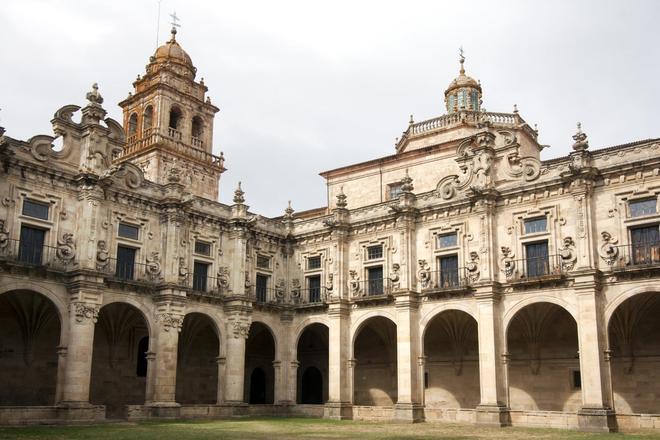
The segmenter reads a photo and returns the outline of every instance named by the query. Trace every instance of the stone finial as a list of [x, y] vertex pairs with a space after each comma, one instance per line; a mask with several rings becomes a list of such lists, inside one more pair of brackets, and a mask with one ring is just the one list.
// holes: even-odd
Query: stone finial
[[344, 193], [343, 190], [343, 186], [342, 186], [338, 195], [336, 196], [337, 200], [336, 204], [337, 208], [344, 209], [347, 207], [347, 197]]
[[92, 90], [86, 94], [86, 99], [92, 104], [101, 105], [103, 102], [103, 98], [99, 92], [98, 89], [98, 85], [99, 84], [95, 83], [92, 86]]
[[241, 183], [239, 180], [237, 188], [234, 192], [233, 202], [236, 204], [243, 204], [245, 201], [244, 192], [241, 187]]
[[292, 219], [293, 217], [294, 210], [291, 205], [291, 201], [289, 199], [287, 208], [285, 208], [284, 213], [284, 217], [287, 221], [288, 220]]
[[409, 120], [409, 125], [413, 125], [414, 123], [413, 115], [411, 113]]
[[518, 114], [519, 112], [517, 105], [518, 104], [514, 104], [513, 108], [513, 112], [514, 114]]
[[576, 151], [583, 151], [588, 149], [589, 145], [587, 140], [587, 136], [582, 130], [580, 121], [577, 124], [577, 130], [576, 134], [571, 137], [576, 141], [573, 145], [573, 149]]
[[405, 170], [405, 175], [401, 180], [401, 189], [403, 193], [410, 193], [412, 192], [414, 188], [413, 183], [413, 179], [409, 176], [408, 169]]

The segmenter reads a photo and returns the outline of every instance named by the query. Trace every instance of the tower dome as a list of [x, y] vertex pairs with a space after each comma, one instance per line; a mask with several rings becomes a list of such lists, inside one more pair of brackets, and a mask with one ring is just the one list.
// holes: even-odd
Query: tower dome
[[447, 113], [451, 114], [460, 111], [479, 111], [481, 106], [482, 91], [480, 83], [473, 78], [465, 74], [464, 63], [465, 59], [461, 48], [460, 55], [460, 69], [459, 76], [452, 80], [445, 92], [445, 101]]
[[178, 71], [186, 76], [195, 77], [196, 70], [189, 55], [185, 52], [176, 40], [176, 28], [172, 28], [171, 37], [166, 43], [158, 47], [151, 59], [151, 63], [159, 66], [165, 64], [178, 67]]

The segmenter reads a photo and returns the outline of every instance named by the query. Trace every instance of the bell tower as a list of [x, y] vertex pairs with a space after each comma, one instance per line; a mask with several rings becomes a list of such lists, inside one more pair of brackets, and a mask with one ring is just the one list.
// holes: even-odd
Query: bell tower
[[134, 92], [119, 104], [122, 108], [127, 142], [123, 152], [115, 158], [115, 163], [131, 161], [143, 170], [147, 179], [162, 185], [176, 178], [194, 195], [214, 200], [218, 199], [220, 174], [225, 171], [223, 154], [216, 156], [212, 154], [213, 128], [214, 115], [220, 110], [205, 95], [208, 89], [202, 78], [198, 83], [195, 79], [196, 70], [189, 56], [176, 41], [176, 28], [172, 27], [170, 40], [158, 48], [147, 64], [145, 76], [139, 75], [133, 83]]

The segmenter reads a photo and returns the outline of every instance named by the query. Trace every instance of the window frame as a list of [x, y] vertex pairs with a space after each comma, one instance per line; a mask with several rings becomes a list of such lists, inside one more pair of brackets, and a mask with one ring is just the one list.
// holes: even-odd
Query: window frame
[[[658, 204], [657, 197], [647, 197], [643, 198], [629, 200], [627, 202], [627, 206], [629, 218], [634, 219], [638, 219], [641, 217], [646, 217], [658, 214]], [[633, 214], [633, 205], [638, 204], [645, 203], [648, 202], [654, 202], [654, 208], [653, 212], [644, 213], [636, 214], [638, 215]]]
[[[46, 202], [28, 198], [23, 198], [23, 202], [21, 211], [21, 215], [29, 218], [44, 221], [50, 221], [50, 216], [51, 210], [50, 212], [51, 203]], [[34, 206], [38, 206], [46, 208], [46, 218], [42, 217], [33, 215], [26, 213], [26, 207], [29, 203]]]
[[[197, 255], [205, 256], [206, 257], [210, 257], [212, 253], [212, 244], [209, 242], [201, 240], [195, 239], [193, 249], [193, 253]], [[198, 249], [198, 244], [201, 245], [207, 246], [208, 250], [208, 252], [200, 252]]]
[[[383, 243], [379, 243], [377, 244], [373, 244], [365, 246], [365, 260], [369, 262], [384, 260], [385, 252]], [[380, 248], [380, 255], [376, 257], [371, 257], [370, 254], [370, 250], [374, 249], [376, 248]]]
[[[141, 226], [137, 225], [127, 222], [119, 221], [117, 228], [117, 237], [121, 239], [135, 241], [133, 242], [137, 242], [140, 240], [141, 232]], [[122, 226], [130, 228], [134, 228], [136, 231], [136, 237], [134, 238], [130, 236], [122, 235], [121, 230]]]
[[[543, 234], [549, 232], [548, 227], [548, 218], [545, 214], [544, 216], [540, 216], [527, 218], [523, 219], [523, 225], [522, 232], [524, 236], [528, 236], [536, 234]], [[527, 226], [539, 221], [544, 221], [544, 229], [542, 230], [528, 231]]]
[[[270, 256], [262, 254], [257, 254], [255, 260], [255, 266], [257, 269], [264, 270], [269, 270], [270, 272], [272, 265], [272, 256]], [[262, 262], [263, 261], [267, 261], [267, 265], [261, 265], [260, 262], [260, 258]]]
[[[321, 255], [314, 255], [312, 256], [308, 256], [306, 260], [306, 270], [309, 271], [318, 271], [322, 269], [322, 260]], [[317, 261], [318, 259], [318, 266], [312, 267], [312, 265], [310, 264], [312, 260]]]

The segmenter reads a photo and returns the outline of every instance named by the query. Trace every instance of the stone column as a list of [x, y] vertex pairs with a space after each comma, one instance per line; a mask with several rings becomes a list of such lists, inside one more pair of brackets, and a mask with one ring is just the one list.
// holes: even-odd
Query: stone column
[[609, 370], [605, 356], [606, 327], [599, 301], [599, 288], [594, 270], [575, 273], [575, 283], [574, 288], [578, 302], [578, 317], [577, 321], [578, 329], [581, 382], [583, 404], [578, 414], [579, 429], [589, 431], [609, 432], [615, 429], [615, 417], [610, 400], [611, 395]]
[[61, 345], [57, 347], [58, 361], [57, 377], [55, 399], [56, 404], [62, 401], [66, 365], [66, 361], [67, 347]]
[[481, 400], [477, 408], [477, 414], [476, 423], [480, 425], [493, 426], [505, 426], [510, 424], [509, 414], [506, 399], [505, 367], [503, 360], [504, 337], [499, 304], [499, 296], [495, 289], [495, 284], [488, 282], [474, 285], [476, 290], [478, 331], [479, 345], [479, 367]]
[[289, 400], [293, 405], [298, 403], [297, 397], [298, 385], [298, 369], [300, 365], [300, 362], [296, 360], [290, 362], [288, 381]]
[[218, 370], [217, 389], [217, 397], [216, 404], [220, 405], [225, 402], [225, 395], [226, 361], [226, 357], [222, 356], [217, 356], [216, 361]]
[[328, 400], [324, 409], [324, 417], [335, 419], [352, 419], [352, 378], [349, 378], [347, 364], [350, 351], [349, 318], [348, 304], [342, 300], [338, 300], [329, 304], [328, 314], [329, 318], [329, 345], [328, 350], [329, 359], [328, 382]]
[[249, 318], [244, 315], [234, 315], [229, 318], [227, 332], [226, 358], [225, 375], [225, 403], [232, 405], [240, 405], [244, 404], [245, 347], [247, 338], [249, 333], [250, 323]]
[[[147, 362], [147, 377], [145, 391], [145, 405], [149, 405], [153, 401], [154, 391], [154, 387], [153, 378], [155, 378], [156, 356], [156, 352], [150, 350], [145, 353], [145, 355]], [[150, 342], [150, 347], [153, 347], [155, 344], [152, 339]]]
[[417, 311], [417, 300], [414, 292], [408, 291], [396, 294], [397, 362], [397, 402], [394, 408], [394, 419], [398, 421], [413, 422], [423, 421], [423, 411], [419, 401], [418, 378], [418, 369], [419, 343]]
[[61, 399], [59, 405], [72, 407], [89, 406], [89, 399], [94, 332], [100, 306], [79, 300], [86, 295], [79, 293], [74, 296], [69, 306], [69, 316], [68, 323], [69, 327], [65, 367], [63, 371], [64, 377], [62, 382]]
[[284, 368], [282, 368], [282, 362], [279, 360], [273, 360], [272, 363], [274, 375], [274, 389], [273, 404], [286, 404], [286, 391], [283, 386], [283, 382]]
[[418, 399], [420, 405], [425, 406], [425, 373], [426, 361], [427, 357], [422, 355], [423, 356], [418, 356], [418, 390], [419, 394]]

